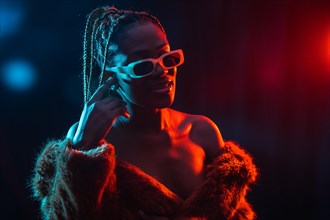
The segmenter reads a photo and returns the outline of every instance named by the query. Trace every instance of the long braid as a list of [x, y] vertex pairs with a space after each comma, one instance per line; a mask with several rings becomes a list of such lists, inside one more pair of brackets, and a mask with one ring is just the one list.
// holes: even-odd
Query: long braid
[[[100, 86], [104, 77], [105, 70], [107, 65], [111, 65], [112, 60], [111, 56], [118, 51], [118, 47], [112, 47], [112, 37], [114, 33], [118, 31], [119, 26], [123, 26], [140, 21], [147, 21], [151, 22], [160, 28], [161, 31], [166, 35], [165, 30], [157, 18], [145, 12], [140, 12], [125, 10], [119, 10], [114, 7], [101, 7], [92, 11], [88, 17], [84, 35], [83, 69], [84, 87], [84, 103], [86, 104], [89, 100], [92, 93], [99, 86]], [[100, 68], [100, 72], [97, 78], [94, 67], [96, 60]], [[98, 77], [98, 83], [94, 82]]]
[[103, 64], [102, 70], [99, 79], [99, 86], [102, 82], [102, 81], [104, 74], [107, 62], [106, 63], [108, 56], [108, 51], [110, 43], [110, 40], [113, 32], [116, 26], [119, 24], [120, 20], [125, 18], [125, 15], [122, 15], [116, 18], [112, 18], [114, 17], [110, 16], [111, 22], [113, 24], [110, 29], [109, 27], [108, 37], [107, 39], [105, 48], [103, 56], [105, 61]]
[[84, 39], [83, 58], [83, 74], [84, 94], [84, 101], [86, 104], [89, 99], [90, 95], [90, 84], [91, 76], [87, 77], [87, 72], [91, 73], [92, 69], [91, 60], [94, 58], [90, 56], [93, 55], [87, 51], [91, 48], [92, 43], [90, 39], [92, 37], [90, 34], [90, 29], [94, 26], [91, 24], [94, 24], [94, 20], [99, 14], [102, 10], [101, 8], [96, 8], [98, 9], [93, 10], [88, 17], [86, 24], [84, 35]]
[[90, 88], [91, 86], [91, 82], [93, 75], [95, 60], [95, 46], [94, 42], [96, 38], [97, 30], [98, 30], [100, 25], [97, 24], [100, 22], [101, 22], [101, 20], [100, 18], [96, 18], [93, 24], [92, 32], [91, 37], [90, 55], [90, 64], [89, 75], [89, 79], [87, 89], [88, 93], [87, 95], [87, 99], [89, 100], [91, 96]]
[[[107, 8], [98, 8], [93, 10], [88, 17], [84, 37], [84, 52], [83, 61], [84, 95], [84, 103], [87, 103], [91, 96], [91, 81], [93, 77], [94, 69], [93, 69], [95, 61], [96, 56], [95, 55], [95, 42], [98, 35], [102, 27], [106, 23], [104, 20], [108, 14], [113, 11], [108, 11]], [[110, 40], [111, 35], [115, 25], [111, 25], [109, 29], [110, 30], [107, 39], [107, 45], [105, 48], [105, 54], [107, 57], [108, 48]], [[103, 59], [104, 66], [100, 75], [100, 81], [98, 85], [99, 87], [104, 74], [105, 69], [106, 59]], [[110, 22], [116, 24], [119, 22], [112, 22], [114, 21]], [[104, 31], [108, 28], [104, 27]], [[100, 15], [102, 15], [101, 17], [100, 19]], [[89, 75], [86, 74], [89, 73]]]

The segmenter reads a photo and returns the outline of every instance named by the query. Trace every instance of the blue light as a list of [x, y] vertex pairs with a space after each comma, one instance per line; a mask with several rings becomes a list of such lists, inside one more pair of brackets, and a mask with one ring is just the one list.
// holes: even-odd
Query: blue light
[[14, 2], [9, 1], [5, 1], [1, 0], [0, 11], [0, 38], [11, 35], [17, 31], [23, 20], [23, 9], [20, 3], [21, 2], [13, 1]]
[[15, 91], [22, 92], [26, 91], [30, 89], [35, 85], [36, 81], [36, 73], [35, 69], [32, 64], [27, 61], [23, 60], [12, 60], [2, 65], [1, 66], [1, 78], [5, 86], [10, 89]]

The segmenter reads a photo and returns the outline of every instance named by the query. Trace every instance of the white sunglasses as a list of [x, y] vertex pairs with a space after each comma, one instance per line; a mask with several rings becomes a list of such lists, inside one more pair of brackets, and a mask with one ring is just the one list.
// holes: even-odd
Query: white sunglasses
[[123, 73], [123, 71], [133, 78], [142, 78], [152, 74], [154, 71], [159, 62], [160, 66], [166, 70], [179, 66], [184, 62], [184, 57], [183, 52], [181, 49], [177, 49], [179, 50], [170, 51], [160, 56], [159, 58], [155, 59], [151, 58], [139, 60], [131, 63], [126, 66], [120, 66], [112, 67], [107, 69], [108, 71], [112, 71], [120, 73]]

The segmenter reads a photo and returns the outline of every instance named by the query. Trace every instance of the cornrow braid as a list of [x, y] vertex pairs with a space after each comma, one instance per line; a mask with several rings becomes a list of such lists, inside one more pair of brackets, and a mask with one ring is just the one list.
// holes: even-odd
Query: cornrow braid
[[[90, 100], [92, 92], [94, 92], [101, 84], [104, 77], [105, 70], [107, 65], [112, 64], [111, 56], [118, 52], [118, 47], [114, 44], [110, 43], [114, 40], [112, 36], [119, 31], [119, 29], [132, 23], [143, 21], [153, 22], [164, 34], [166, 36], [165, 30], [157, 18], [146, 12], [141, 12], [126, 10], [119, 10], [114, 7], [101, 7], [93, 10], [89, 15], [87, 19], [84, 36], [83, 66], [84, 101], [85, 105]], [[99, 68], [97, 73], [97, 68], [94, 68], [97, 60]]]

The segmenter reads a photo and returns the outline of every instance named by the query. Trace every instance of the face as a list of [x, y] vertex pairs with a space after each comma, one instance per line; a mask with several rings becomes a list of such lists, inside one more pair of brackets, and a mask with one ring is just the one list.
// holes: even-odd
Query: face
[[[156, 109], [168, 107], [173, 103], [175, 94], [176, 78], [177, 68], [166, 70], [164, 70], [158, 63], [153, 73], [143, 78], [135, 79], [124, 73], [115, 73], [121, 91], [124, 95], [124, 99], [129, 102], [136, 105], [147, 108], [152, 108]], [[156, 59], [163, 54], [170, 51], [170, 46], [163, 32], [156, 25], [149, 23], [135, 23], [128, 26], [120, 32], [120, 41], [118, 42], [118, 46], [120, 53], [114, 57], [116, 65], [121, 65], [125, 66], [133, 62], [143, 59], [152, 58]]]

